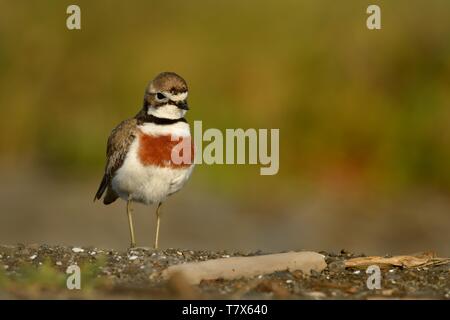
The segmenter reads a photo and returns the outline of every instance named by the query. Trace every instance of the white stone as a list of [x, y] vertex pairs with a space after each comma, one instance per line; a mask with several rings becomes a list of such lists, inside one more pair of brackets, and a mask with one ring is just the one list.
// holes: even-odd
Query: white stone
[[197, 284], [204, 280], [212, 280], [221, 278], [226, 280], [247, 277], [252, 277], [265, 274], [269, 274], [274, 272], [287, 270], [292, 271], [298, 270], [308, 274], [313, 270], [320, 273], [327, 265], [323, 255], [313, 252], [291, 252], [265, 255], [246, 257], [240, 257], [222, 258], [198, 262], [193, 262], [171, 266], [164, 270], [162, 274], [163, 278], [168, 279], [174, 274], [180, 272], [185, 276], [187, 281], [191, 284]]

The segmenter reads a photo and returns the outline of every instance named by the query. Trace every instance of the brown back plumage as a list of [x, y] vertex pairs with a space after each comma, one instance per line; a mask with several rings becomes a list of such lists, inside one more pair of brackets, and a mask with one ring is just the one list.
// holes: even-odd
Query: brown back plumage
[[106, 189], [107, 192], [103, 200], [104, 204], [109, 204], [115, 201], [119, 196], [111, 189], [111, 181], [115, 173], [122, 165], [131, 144], [137, 136], [137, 121], [135, 117], [121, 122], [111, 133], [108, 139], [106, 155], [107, 155], [107, 161], [104, 175], [94, 199], [94, 201], [101, 198]]

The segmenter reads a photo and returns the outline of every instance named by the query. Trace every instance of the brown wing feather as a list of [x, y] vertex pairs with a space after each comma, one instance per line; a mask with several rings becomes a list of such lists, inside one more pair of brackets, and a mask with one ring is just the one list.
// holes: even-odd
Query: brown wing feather
[[94, 201], [101, 198], [106, 189], [108, 189], [103, 203], [108, 204], [113, 202], [119, 197], [111, 188], [111, 181], [115, 173], [122, 165], [131, 144], [134, 140], [137, 134], [137, 120], [133, 118], [121, 122], [111, 133], [108, 139], [106, 155], [107, 155], [107, 162], [105, 168], [105, 172], [97, 192], [94, 198]]

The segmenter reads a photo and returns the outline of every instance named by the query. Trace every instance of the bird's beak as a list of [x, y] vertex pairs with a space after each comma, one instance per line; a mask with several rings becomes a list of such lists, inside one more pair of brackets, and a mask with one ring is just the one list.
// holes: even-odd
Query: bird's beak
[[177, 105], [178, 108], [184, 110], [189, 110], [189, 107], [187, 101], [180, 101], [182, 102], [178, 102]]

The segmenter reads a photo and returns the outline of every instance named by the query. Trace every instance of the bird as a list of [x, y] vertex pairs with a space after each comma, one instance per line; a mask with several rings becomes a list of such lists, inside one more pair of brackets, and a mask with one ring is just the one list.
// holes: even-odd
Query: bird
[[[120, 198], [126, 201], [126, 209], [132, 248], [137, 246], [133, 224], [132, 209], [132, 203], [136, 202], [148, 205], [157, 204], [156, 213], [156, 228], [154, 244], [154, 248], [158, 250], [161, 215], [160, 211], [162, 204], [168, 197], [181, 189], [190, 177], [194, 166], [194, 147], [191, 137], [190, 128], [185, 116], [189, 108], [187, 100], [188, 94], [188, 87], [186, 81], [180, 76], [173, 72], [162, 72], [149, 82], [145, 90], [143, 103], [142, 107], [134, 117], [124, 120], [112, 130], [107, 141], [106, 156], [106, 163], [103, 177], [94, 198], [94, 202], [103, 196], [103, 204], [108, 205]], [[178, 154], [183, 157], [184, 161], [173, 161], [173, 154]], [[181, 144], [186, 148], [179, 148], [180, 152], [174, 152], [174, 148]]]

